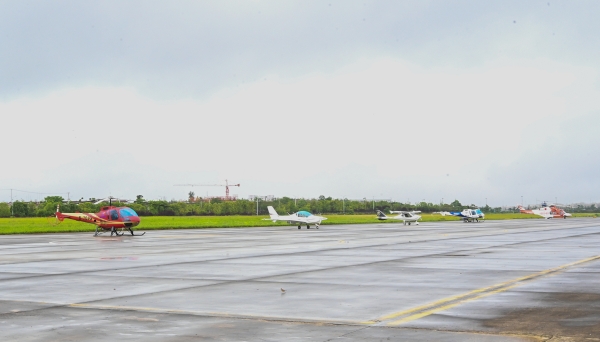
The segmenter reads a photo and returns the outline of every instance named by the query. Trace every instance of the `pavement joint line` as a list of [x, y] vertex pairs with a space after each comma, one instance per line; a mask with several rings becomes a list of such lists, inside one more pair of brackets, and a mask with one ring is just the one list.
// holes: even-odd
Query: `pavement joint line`
[[38, 301], [20, 300], [0, 300], [0, 302], [5, 302], [28, 303], [40, 305], [51, 305], [42, 308], [38, 308], [31, 310], [21, 310], [13, 312], [0, 313], [0, 316], [10, 314], [50, 309], [62, 307], [68, 307], [82, 309], [109, 310], [143, 312], [169, 314], [188, 315], [207, 317], [214, 317], [238, 319], [260, 320], [276, 322], [282, 322], [301, 323], [306, 324], [358, 326], [364, 327], [360, 322], [356, 321], [334, 320], [307, 319], [305, 318], [292, 318], [265, 316], [243, 315], [215, 312], [207, 312], [187, 310], [159, 308], [130, 306], [106, 305], [79, 303], [65, 303]]
[[[514, 279], [505, 282], [474, 290], [461, 294], [445, 298], [423, 305], [402, 311], [389, 314], [376, 319], [362, 322], [363, 324], [372, 325], [382, 325], [395, 326], [425, 317], [435, 313], [449, 309], [459, 305], [505, 291], [521, 285], [526, 281], [530, 281], [534, 279], [562, 271], [570, 267], [600, 259], [600, 255], [599, 255], [573, 262]], [[403, 318], [395, 320], [398, 316]]]
[[66, 305], [68, 307], [86, 309], [109, 310], [128, 311], [145, 312], [171, 314], [186, 315], [209, 317], [231, 318], [236, 319], [247, 319], [280, 322], [290, 322], [310, 324], [323, 324], [336, 325], [359, 326], [363, 327], [359, 321], [332, 320], [298, 318], [265, 316], [236, 314], [217, 312], [208, 312], [188, 310], [160, 308], [146, 307], [131, 306], [105, 305], [78, 303], [73, 303]]
[[[209, 287], [232, 283], [251, 281], [261, 281], [261, 279], [267, 279], [279, 276], [286, 276], [304, 273], [359, 266], [369, 265], [397, 260], [403, 260], [412, 259], [416, 257], [404, 258], [369, 262], [349, 265], [341, 265], [314, 270], [287, 273], [283, 274], [232, 280], [217, 280], [217, 283], [200, 285], [188, 286], [177, 289], [184, 290], [202, 287]], [[538, 240], [489, 246], [458, 250], [441, 252], [417, 256], [420, 257], [426, 256], [428, 257], [450, 253], [470, 251], [481, 249], [486, 249], [492, 247], [498, 247], [526, 243], [531, 243], [553, 239], [544, 239]], [[90, 271], [82, 271], [46, 274], [36, 274], [27, 278], [63, 275], [83, 274], [90, 273], [128, 269], [130, 268], [123, 268], [119, 269], [110, 269]], [[148, 265], [144, 267], [163, 266], [168, 266], [178, 264], [194, 263], [200, 261], [189, 261], [166, 264], [154, 265]], [[247, 257], [237, 257], [231, 258], [208, 260], [204, 261], [209, 262], [236, 259], [242, 259]], [[172, 289], [152, 292], [141, 294], [146, 295], [172, 291]], [[298, 253], [286, 253], [272, 254], [275, 255], [303, 254], [310, 252], [302, 252]], [[568, 236], [572, 237], [593, 234], [597, 234], [597, 232], [592, 233], [587, 233]], [[354, 248], [361, 248], [377, 246], [382, 246], [382, 244], [368, 246], [359, 246]], [[93, 300], [86, 303], [91, 303], [99, 301], [106, 300], [106, 299]], [[124, 298], [124, 296], [110, 298]], [[374, 323], [376, 323], [381, 320], [375, 320]], [[329, 250], [340, 250], [330, 248]], [[370, 320], [363, 323], [371, 322]], [[449, 238], [456, 239], [458, 238]]]
[[[192, 286], [187, 286], [177, 289], [180, 290], [184, 290], [202, 287], [217, 286], [230, 283], [234, 283], [250, 281], [261, 281], [259, 280], [275, 277], [275, 275], [271, 276], [266, 276], [243, 279], [219, 281], [213, 284], [196, 285]], [[288, 273], [276, 275], [279, 276], [291, 275], [310, 272], [341, 268], [375, 264], [385, 262], [394, 261], [392, 260], [385, 260], [381, 261], [377, 261], [350, 265], [344, 265], [324, 268], [322, 269]], [[436, 253], [425, 255], [426, 256], [433, 256], [459, 252], [476, 250], [480, 249], [526, 243], [533, 243], [546, 240], [553, 240], [551, 239], [545, 239], [541, 240], [504, 244], [491, 246], [479, 247], [472, 249], [464, 250], [447, 251], [440, 253]], [[40, 277], [61, 275], [70, 274], [81, 274], [99, 272], [99, 271], [82, 271], [47, 274], [38, 274], [34, 277]], [[158, 266], [167, 266], [175, 264], [183, 264], [197, 262], [199, 261], [195, 261], [191, 262], [180, 262], [168, 264], [156, 265], [149, 265], [145, 267]], [[142, 295], [146, 295], [172, 291], [172, 289], [157, 291], [141, 294]], [[308, 251], [310, 252], [290, 253], [284, 253], [272, 254], [275, 255], [303, 254], [305, 253], [316, 252], [314, 251]], [[236, 259], [242, 259], [247, 257], [239, 257], [235, 258], [231, 258], [208, 260], [209, 261], [214, 261]], [[376, 246], [389, 245], [387, 244], [377, 244], [379, 245], [363, 246], [358, 246], [354, 248], [363, 248]], [[597, 234], [597, 232], [592, 233], [588, 233], [572, 235], [568, 237], [573, 237], [592, 234]], [[377, 323], [382, 320], [376, 320], [372, 321], [361, 322], [363, 323], [370, 324]], [[80, 303], [91, 303], [108, 299], [106, 298]], [[128, 296], [120, 296], [118, 297], [108, 298], [110, 299], [123, 298]], [[108, 269], [100, 271], [123, 270], [122, 269]], [[396, 259], [399, 260], [411, 259], [414, 257]], [[339, 248], [333, 249], [332, 248], [326, 250], [339, 250]], [[506, 235], [504, 234], [495, 234], [498, 235]], [[349, 248], [341, 248], [345, 250]], [[458, 239], [459, 237], [451, 239]], [[418, 257], [424, 257], [422, 255]]]
[[[331, 248], [292, 253], [279, 253], [256, 256], [255, 257], [292, 255], [303, 254], [318, 252], [335, 251], [349, 249], [366, 248], [386, 246], [390, 244], [374, 244], [376, 245], [336, 248]], [[426, 255], [429, 256], [441, 255], [452, 252], [453, 253], [458, 252], [469, 251], [494, 247], [498, 247], [516, 245], [526, 243], [536, 243], [540, 241], [552, 240], [557, 238], [546, 239], [531, 241], [523, 241], [512, 243], [481, 247], [470, 249], [465, 249], [441, 253], [437, 253]], [[242, 256], [238, 257], [222, 258], [207, 260], [201, 260], [177, 262], [165, 264], [147, 265], [145, 267], [178, 265], [183, 264], [201, 262], [210, 262], [248, 258], [248, 256]], [[114, 268], [112, 269], [96, 270], [90, 271], [86, 270], [74, 272], [70, 272], [54, 273], [49, 275], [78, 274], [82, 274], [94, 272], [107, 271], [123, 270], [131, 268]], [[60, 258], [58, 259], [39, 261], [30, 261], [33, 262], [57, 261], [72, 260], [67, 258]], [[586, 235], [599, 234], [596, 232], [591, 233], [586, 233], [568, 236], [568, 238]], [[365, 265], [382, 262], [386, 261], [376, 261], [376, 262], [365, 263], [353, 265], [347, 265], [346, 267]], [[475, 237], [502, 235], [506, 235], [506, 233], [502, 233], [500, 234], [489, 234], [479, 235]], [[459, 239], [464, 237], [450, 237], [441, 241]], [[32, 273], [38, 276], [46, 276], [50, 274], [47, 274]], [[415, 243], [427, 242], [431, 240], [425, 240], [423, 241], [416, 241]], [[577, 228], [588, 228], [588, 226], [578, 226]], [[402, 259], [392, 259], [387, 261], [400, 260]], [[543, 229], [535, 231], [548, 231]], [[19, 264], [17, 263], [9, 263], [9, 265], [14, 264]], [[517, 232], [518, 234], [527, 232]], [[138, 268], [135, 266], [130, 269]], [[403, 258], [407, 260], [411, 258]], [[398, 244], [405, 244], [403, 243], [395, 243]], [[6, 264], [0, 264], [1, 266]]]
[[[310, 251], [300, 252], [303, 253], [322, 252], [326, 251], [350, 249], [350, 247], [345, 247], [343, 248], [332, 248]], [[386, 246], [390, 244], [374, 244], [376, 245], [356, 246], [351, 249], [360, 248], [364, 248]], [[545, 239], [541, 240], [529, 241], [523, 242], [519, 242], [511, 244], [507, 244], [499, 245], [497, 246], [503, 246], [519, 244], [536, 242], [540, 241], [551, 240], [552, 239]], [[213, 261], [230, 260], [240, 258], [246, 258], [247, 256], [242, 257], [224, 258], [209, 260], [204, 261]], [[491, 234], [483, 234], [475, 237], [502, 235], [506, 235], [506, 233], [495, 234], [495, 232]], [[587, 228], [597, 226], [595, 225], [590, 226], [586, 225], [579, 225], [571, 228]], [[58, 259], [46, 260], [43, 261], [53, 261], [72, 260], [68, 258], [56, 258]], [[568, 236], [569, 238], [572, 237], [585, 235], [592, 234], [598, 234], [595, 232]], [[165, 264], [157, 265], [153, 266], [157, 266], [179, 264], [190, 263], [188, 262], [181, 262], [177, 263]], [[280, 253], [276, 254], [270, 254], [273, 255], [278, 255], [299, 254], [301, 253]], [[460, 236], [456, 237], [451, 237], [443, 240], [451, 240], [463, 238]], [[512, 232], [509, 234], [518, 234], [532, 232], [528, 231], [526, 232]], [[422, 241], [416, 241], [415, 243], [427, 242], [431, 240], [424, 240]], [[549, 231], [545, 229], [535, 230], [544, 232]], [[93, 250], [99, 250], [102, 248], [98, 247]], [[64, 251], [67, 252], [72, 252], [75, 250]], [[81, 273], [85, 273], [89, 271], [81, 271]], [[43, 262], [41, 261], [30, 261], [33, 262]], [[236, 247], [230, 247], [235, 249]], [[198, 262], [197, 260], [192, 262]], [[7, 263], [10, 264], [15, 264], [13, 263]]]

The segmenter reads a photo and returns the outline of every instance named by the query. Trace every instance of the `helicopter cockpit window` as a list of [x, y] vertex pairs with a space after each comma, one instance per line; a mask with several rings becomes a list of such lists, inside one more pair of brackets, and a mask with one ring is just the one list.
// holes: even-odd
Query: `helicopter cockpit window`
[[119, 216], [118, 217], [118, 212], [114, 209], [110, 211], [110, 219], [113, 220], [118, 220]]
[[123, 218], [131, 217], [132, 216], [136, 217], [138, 216], [136, 212], [132, 209], [128, 208], [122, 208], [121, 210], [120, 208], [120, 213]]

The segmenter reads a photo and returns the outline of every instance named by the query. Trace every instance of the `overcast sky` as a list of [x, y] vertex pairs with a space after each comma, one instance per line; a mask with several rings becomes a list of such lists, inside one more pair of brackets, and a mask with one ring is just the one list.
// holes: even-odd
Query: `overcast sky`
[[[302, 197], [375, 198], [409, 201], [448, 202], [457, 199], [466, 204], [511, 205], [547, 201], [563, 203], [600, 201], [600, 74], [600, 3], [594, 1], [207, 1], [0, 1], [0, 189], [14, 188], [39, 193], [68, 193], [71, 199], [108, 196], [183, 199], [191, 189], [198, 195], [224, 195], [223, 187], [174, 187], [183, 183], [242, 183], [232, 194]], [[34, 200], [45, 196], [14, 191], [14, 199]], [[10, 191], [0, 190], [0, 201], [10, 201]]]

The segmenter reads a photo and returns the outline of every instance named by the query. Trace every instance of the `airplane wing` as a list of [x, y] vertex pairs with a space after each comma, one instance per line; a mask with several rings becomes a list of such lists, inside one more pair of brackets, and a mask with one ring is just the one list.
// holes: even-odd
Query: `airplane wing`
[[391, 211], [390, 209], [390, 214], [398, 214], [409, 213], [409, 211]]
[[415, 214], [419, 214], [422, 212], [420, 211], [391, 211], [390, 209], [390, 213], [393, 214], [402, 214], [406, 213]]

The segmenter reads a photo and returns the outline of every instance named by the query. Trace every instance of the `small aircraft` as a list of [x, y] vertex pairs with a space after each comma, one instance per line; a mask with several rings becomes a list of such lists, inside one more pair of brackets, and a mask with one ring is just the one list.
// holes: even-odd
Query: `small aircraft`
[[546, 219], [555, 218], [562, 218], [566, 219], [568, 217], [572, 216], [572, 214], [568, 213], [552, 204], [548, 205], [546, 202], [542, 202], [542, 207], [538, 209], [530, 210], [524, 209], [520, 204], [518, 207], [521, 213], [526, 214], [533, 214], [541, 216]]
[[272, 220], [273, 222], [280, 221], [287, 221], [288, 224], [298, 225], [298, 229], [301, 229], [301, 225], [306, 225], [307, 229], [310, 229], [310, 225], [315, 225], [317, 230], [322, 221], [328, 218], [314, 215], [306, 211], [299, 211], [291, 215], [283, 216], [278, 215], [274, 208], [272, 206], [268, 206], [268, 211], [270, 215], [270, 219], [264, 219], [267, 220]]
[[456, 216], [460, 218], [465, 222], [476, 222], [483, 221], [485, 220], [485, 216], [483, 212], [479, 209], [465, 209], [460, 212], [450, 212], [451, 215]]
[[140, 218], [133, 209], [126, 207], [118, 207], [112, 206], [111, 199], [108, 206], [101, 207], [100, 212], [96, 213], [60, 213], [60, 205], [57, 206], [56, 219], [61, 223], [65, 218], [73, 220], [79, 221], [96, 225], [96, 230], [94, 236], [98, 236], [106, 231], [110, 231], [111, 235], [122, 236], [127, 229], [133, 236], [140, 236], [145, 234], [145, 232], [141, 234], [134, 234], [132, 228], [140, 224]]
[[397, 220], [402, 220], [404, 225], [408, 224], [409, 226], [413, 221], [416, 225], [420, 225], [418, 221], [422, 217], [419, 215], [422, 211], [390, 211], [390, 214], [399, 214], [399, 215], [391, 217], [386, 216], [381, 210], [377, 210], [377, 218], [380, 220], [386, 220], [390, 219]]

